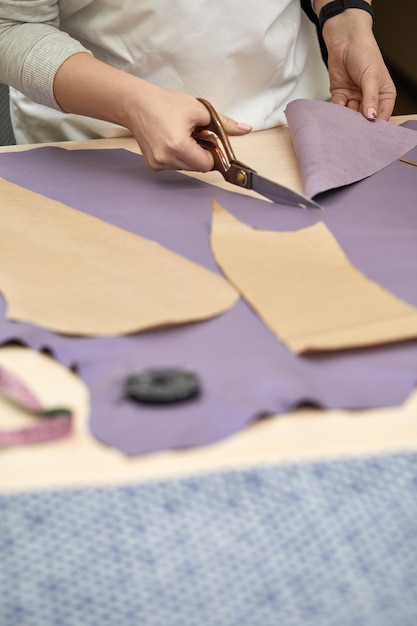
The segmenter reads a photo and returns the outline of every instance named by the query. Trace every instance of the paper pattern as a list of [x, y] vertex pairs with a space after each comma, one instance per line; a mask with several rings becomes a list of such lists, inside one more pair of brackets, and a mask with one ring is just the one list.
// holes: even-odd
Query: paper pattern
[[[244, 428], [260, 414], [282, 414], [305, 402], [329, 409], [363, 409], [401, 405], [415, 387], [417, 378], [417, 339], [355, 350], [332, 351], [305, 355], [296, 355], [278, 340], [242, 298], [228, 311], [203, 323], [181, 325], [123, 336], [77, 337], [53, 333], [40, 327], [5, 320], [5, 301], [0, 293], [0, 344], [15, 340], [36, 350], [50, 349], [60, 363], [78, 371], [91, 393], [90, 433], [101, 442], [129, 455], [145, 454], [156, 451], [211, 444]], [[141, 157], [124, 150], [68, 150], [42, 146], [34, 150], [0, 154], [0, 174], [8, 180], [143, 237], [157, 241], [167, 248], [215, 272], [220, 272], [208, 244], [212, 218], [211, 199], [215, 199], [237, 218], [257, 229], [285, 232], [305, 228], [322, 220], [336, 238], [354, 266], [395, 295], [417, 307], [417, 213], [416, 209], [417, 169], [400, 161], [354, 185], [326, 194], [321, 200], [325, 211], [303, 211], [225, 191], [173, 171], [151, 172]], [[197, 401], [170, 407], [139, 406], [122, 395], [125, 377], [146, 367], [178, 366], [197, 372], [202, 382], [203, 392]], [[417, 161], [417, 148], [407, 156]]]
[[130, 333], [147, 329], [205, 319], [221, 314], [235, 303], [238, 297], [234, 289], [221, 277], [150, 240], [130, 233], [9, 182], [0, 180], [0, 288], [8, 302], [8, 319], [30, 322], [60, 333], [80, 335], [106, 335]]
[[353, 267], [333, 236], [322, 222], [294, 232], [277, 232], [257, 230], [241, 222], [214, 201], [213, 205], [212, 248], [220, 267], [273, 332], [295, 353], [301, 353], [355, 348], [389, 343], [417, 337], [417, 310], [394, 296]]

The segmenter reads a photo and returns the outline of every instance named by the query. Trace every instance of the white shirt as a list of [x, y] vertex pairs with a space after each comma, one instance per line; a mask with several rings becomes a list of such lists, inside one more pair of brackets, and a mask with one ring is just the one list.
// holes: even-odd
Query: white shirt
[[[239, 121], [252, 124], [255, 130], [285, 123], [284, 111], [288, 102], [297, 98], [327, 99], [329, 95], [328, 74], [320, 56], [315, 29], [301, 10], [299, 0], [62, 0], [0, 0], [0, 59], [6, 53], [6, 60], [0, 62], [0, 79], [15, 86], [19, 91], [12, 90], [11, 112], [17, 143], [100, 137], [127, 134], [125, 129], [102, 121], [61, 113], [53, 95], [53, 78], [60, 64], [74, 52], [87, 49], [104, 62], [162, 86], [208, 99], [217, 110]], [[10, 8], [8, 24], [18, 21], [21, 6], [28, 10], [35, 5], [34, 11], [39, 17], [39, 7], [45, 7], [38, 24], [28, 23], [25, 36], [19, 39], [17, 27], [10, 30], [5, 40], [1, 27]], [[16, 32], [14, 42], [10, 38], [10, 31]]]

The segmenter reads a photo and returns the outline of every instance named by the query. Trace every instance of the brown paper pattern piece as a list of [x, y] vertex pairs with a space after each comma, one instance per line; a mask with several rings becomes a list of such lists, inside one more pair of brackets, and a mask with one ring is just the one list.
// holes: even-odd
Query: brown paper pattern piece
[[235, 290], [220, 276], [168, 250], [157, 243], [135, 235], [0, 178], [0, 288], [8, 303], [7, 315], [9, 319], [30, 322], [60, 333], [82, 335], [108, 335], [137, 332], [142, 330], [206, 319], [221, 314], [230, 308], [239, 297]]
[[256, 230], [236, 219], [213, 200], [213, 218], [211, 240], [212, 249], [219, 265], [229, 279], [272, 331], [292, 352], [301, 353], [347, 349], [389, 343], [417, 337], [417, 309], [397, 298], [353, 267], [333, 236], [323, 223], [293, 232], [275, 232]]

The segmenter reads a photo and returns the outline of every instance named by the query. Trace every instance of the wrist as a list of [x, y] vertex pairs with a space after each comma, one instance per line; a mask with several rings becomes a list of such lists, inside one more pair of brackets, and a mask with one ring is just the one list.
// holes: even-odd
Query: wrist
[[373, 22], [372, 4], [367, 0], [330, 0], [315, 0], [315, 10], [319, 17], [321, 31], [328, 50], [332, 47], [351, 42], [352, 38], [357, 37], [361, 32], [365, 36], [372, 34]]

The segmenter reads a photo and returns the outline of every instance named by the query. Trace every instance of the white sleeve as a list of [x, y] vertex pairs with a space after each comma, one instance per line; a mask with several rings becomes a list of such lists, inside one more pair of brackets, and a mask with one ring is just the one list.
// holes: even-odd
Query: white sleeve
[[89, 52], [81, 44], [66, 33], [59, 30], [59, 11], [58, 0], [0, 0], [0, 81], [14, 87], [36, 102], [56, 109], [60, 108], [54, 97], [53, 88], [54, 77], [61, 64], [69, 57], [78, 52]]

